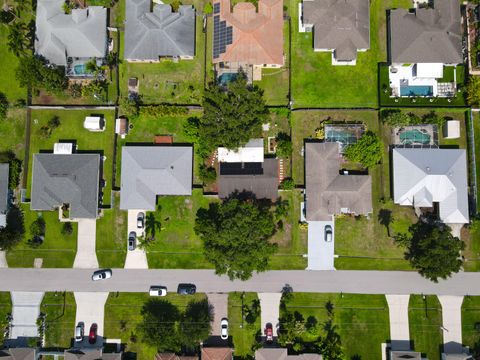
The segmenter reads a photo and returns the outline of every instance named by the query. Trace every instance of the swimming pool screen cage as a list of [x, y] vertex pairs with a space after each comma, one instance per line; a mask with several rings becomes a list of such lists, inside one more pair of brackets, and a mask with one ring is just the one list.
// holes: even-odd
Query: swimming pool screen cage
[[416, 125], [396, 127], [392, 129], [392, 142], [395, 147], [404, 148], [438, 148], [438, 130], [437, 125], [433, 124], [419, 124], [421, 125]]
[[357, 142], [362, 136], [365, 131], [365, 126], [361, 124], [325, 124], [324, 131], [325, 129], [325, 142], [338, 142], [340, 145], [340, 152], [343, 152], [344, 148], [349, 145]]

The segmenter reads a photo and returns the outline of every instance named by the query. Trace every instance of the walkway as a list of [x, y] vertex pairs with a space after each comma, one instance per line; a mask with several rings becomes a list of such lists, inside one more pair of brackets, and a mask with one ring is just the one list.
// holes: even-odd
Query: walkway
[[6, 251], [0, 251], [0, 268], [8, 268], [8, 264], [6, 258]]
[[462, 343], [462, 334], [461, 311], [463, 300], [463, 296], [437, 296], [440, 302], [442, 307], [443, 338], [444, 344], [444, 352], [448, 354], [459, 354], [463, 352]]
[[125, 247], [127, 247], [127, 242], [128, 236], [133, 230], [137, 235], [137, 246], [135, 250], [131, 251], [127, 251], [127, 253], [124, 267], [127, 269], [148, 269], [148, 263], [147, 259], [146, 252], [138, 247], [139, 241], [139, 237], [145, 236], [143, 229], [137, 229], [137, 217], [138, 213], [143, 212], [146, 216], [146, 211], [142, 210], [128, 210], [128, 224], [127, 228], [128, 232], [125, 235]]
[[[75, 322], [75, 327], [80, 322], [84, 322], [85, 326], [85, 332], [87, 335], [91, 325], [95, 322], [98, 326], [97, 334], [102, 337], [104, 333], [104, 314], [105, 304], [109, 294], [108, 292], [99, 292], [95, 293], [81, 292], [75, 292], [74, 294], [77, 308]], [[74, 331], [72, 328], [72, 335]]]
[[[308, 265], [307, 270], [334, 270], [334, 240], [335, 230], [333, 218], [332, 221], [308, 221]], [[332, 229], [332, 241], [330, 242], [325, 241], [325, 226], [330, 225]]]
[[15, 339], [25, 337], [37, 337], [38, 335], [37, 320], [40, 314], [40, 307], [44, 294], [43, 292], [11, 292], [12, 306], [13, 310], [12, 311], [12, 327], [10, 335], [10, 339]]
[[212, 331], [211, 335], [216, 336], [220, 336], [221, 328], [221, 318], [228, 318], [228, 294], [220, 293], [212, 293], [207, 295], [209, 303], [213, 308], [213, 316], [214, 316], [212, 324]]
[[277, 331], [279, 324], [279, 313], [281, 294], [279, 293], [258, 293], [259, 298], [261, 307], [261, 325], [262, 335], [267, 323], [271, 323], [273, 330], [273, 336], [277, 337]]
[[390, 331], [391, 346], [393, 350], [410, 350], [409, 320], [408, 315], [409, 295], [386, 295], [386, 299], [389, 307]]
[[90, 269], [99, 267], [97, 258], [96, 253], [96, 219], [78, 219], [78, 228], [77, 251], [73, 267], [76, 268]]

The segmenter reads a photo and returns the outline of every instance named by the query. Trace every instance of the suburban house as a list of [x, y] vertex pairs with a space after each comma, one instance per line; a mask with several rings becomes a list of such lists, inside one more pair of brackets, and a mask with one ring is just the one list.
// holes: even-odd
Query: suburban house
[[273, 201], [278, 198], [279, 171], [278, 160], [273, 158], [264, 158], [264, 149], [263, 138], [250, 140], [245, 146], [235, 150], [231, 150], [222, 147], [218, 148], [219, 175], [218, 180], [218, 194], [220, 198], [226, 198], [235, 192], [245, 192], [252, 193], [258, 199], [270, 199]]
[[45, 58], [49, 63], [66, 67], [66, 73], [70, 76], [88, 76], [84, 65], [94, 58], [101, 63], [102, 59], [106, 57], [108, 45], [107, 28], [107, 9], [100, 6], [90, 6], [84, 9], [80, 8], [71, 10], [71, 14], [66, 14], [63, 7], [65, 0], [37, 0], [36, 21], [35, 53]]
[[188, 356], [178, 355], [174, 353], [157, 353], [155, 356], [154, 360], [197, 360], [200, 358], [197, 356]]
[[21, 347], [19, 348], [12, 348], [4, 349], [0, 350], [0, 359], [5, 360], [36, 360], [38, 356], [37, 355], [37, 351], [33, 348]]
[[123, 356], [123, 352], [113, 353], [104, 353], [102, 349], [90, 348], [84, 349], [72, 349], [64, 351], [64, 360], [122, 360]]
[[467, 171], [467, 159], [466, 151], [462, 149], [430, 149], [394, 148], [392, 152], [393, 170], [393, 181], [394, 203], [405, 206], [412, 206], [418, 209], [435, 209], [438, 213], [440, 220], [447, 224], [465, 224], [469, 222]]
[[40, 153], [33, 155], [33, 161], [31, 195], [31, 210], [42, 211], [52, 211], [59, 207], [59, 214], [63, 213], [62, 208], [68, 208], [69, 212], [67, 218], [71, 220], [88, 218], [93, 219], [97, 218], [98, 214], [99, 192], [100, 158], [100, 154], [77, 154]]
[[255, 360], [321, 360], [323, 359], [322, 355], [318, 354], [308, 354], [288, 355], [287, 349], [283, 348], [262, 348], [255, 351], [255, 357], [254, 355]]
[[463, 63], [462, 46], [462, 30], [460, 8], [460, 3], [456, 0], [434, 0], [432, 8], [418, 8], [413, 10], [397, 9], [390, 11], [389, 20], [388, 38], [389, 54], [389, 78], [392, 96], [397, 97], [422, 96], [433, 97], [451, 97], [457, 92], [455, 65]]
[[313, 43], [314, 51], [321, 52], [332, 52], [332, 65], [356, 65], [357, 53], [367, 51], [370, 47], [370, 0], [305, 0], [299, 4], [299, 32], [313, 32]]
[[370, 175], [350, 175], [345, 172], [340, 172], [341, 156], [339, 152], [339, 144], [334, 142], [330, 143], [324, 142], [309, 142], [305, 144], [305, 171], [306, 197], [305, 201], [306, 217], [306, 221], [326, 221], [331, 220], [333, 215], [343, 214], [366, 215], [372, 212], [372, 180]]
[[228, 347], [202, 347], [201, 352], [201, 360], [233, 360], [233, 349]]
[[166, 195], [192, 195], [193, 171], [193, 150], [192, 146], [173, 146], [122, 146], [120, 208], [124, 210], [143, 210], [154, 211], [156, 208], [157, 196]]
[[134, 62], [158, 62], [162, 58], [193, 59], [195, 52], [195, 9], [190, 5], [180, 5], [178, 12], [173, 12], [171, 5], [167, 4], [159, 3], [153, 5], [153, 10], [151, 10], [151, 0], [126, 0], [126, 15], [125, 28], [124, 57], [127, 61]]
[[474, 360], [474, 357], [471, 355], [464, 353], [454, 354], [450, 354], [442, 353], [441, 358], [441, 360]]
[[0, 166], [0, 228], [6, 227], [7, 222], [7, 214], [9, 206], [9, 163], [2, 163]]
[[255, 5], [250, 2], [241, 2], [234, 5], [232, 12], [230, 0], [213, 0], [214, 31], [213, 36], [213, 62], [220, 80], [223, 73], [234, 74], [241, 70], [245, 72], [250, 80], [260, 80], [262, 75], [261, 69], [280, 67], [284, 65], [283, 41], [283, 2], [279, 0], [258, 0], [258, 10]]
[[409, 351], [390, 351], [389, 356], [390, 354], [390, 360], [403, 360], [407, 359], [412, 360], [422, 360], [422, 357], [420, 352], [411, 351], [407, 350]]

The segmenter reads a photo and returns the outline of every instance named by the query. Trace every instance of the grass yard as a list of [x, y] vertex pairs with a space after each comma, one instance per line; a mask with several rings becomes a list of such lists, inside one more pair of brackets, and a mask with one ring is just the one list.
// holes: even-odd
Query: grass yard
[[[25, 227], [26, 231], [24, 240], [12, 250], [7, 252], [7, 260], [9, 267], [33, 267], [35, 258], [43, 260], [42, 268], [68, 268], [73, 266], [75, 256], [77, 247], [77, 224], [73, 222], [73, 234], [64, 236], [61, 232], [63, 224], [58, 219], [58, 211], [45, 211], [41, 212], [31, 211], [29, 204], [22, 204], [21, 206], [24, 212], [25, 220]], [[46, 229], [44, 242], [37, 248], [33, 248], [28, 244], [28, 240], [32, 238], [30, 231], [30, 226], [39, 216], [42, 216], [46, 223]]]
[[26, 109], [9, 109], [7, 119], [0, 122], [0, 134], [4, 135], [0, 144], [0, 152], [13, 151], [18, 159], [23, 160], [25, 155], [25, 133]]
[[[229, 331], [229, 335], [233, 341], [235, 357], [242, 358], [247, 358], [253, 356], [254, 352], [253, 347], [257, 342], [257, 336], [261, 336], [261, 321], [260, 316], [256, 318], [254, 323], [248, 323], [242, 319], [242, 293], [238, 292], [234, 292], [228, 294], [228, 309]], [[252, 293], [248, 292], [243, 294], [243, 304], [251, 307], [253, 302], [254, 301], [258, 300], [257, 293]]]
[[[345, 359], [361, 359], [378, 360], [382, 359], [381, 344], [390, 339], [389, 328], [389, 312], [387, 303], [384, 295], [327, 294], [305, 293], [293, 293], [293, 298], [286, 303], [286, 310], [293, 312], [299, 312], [305, 320], [310, 316], [314, 316], [318, 322], [320, 336], [323, 332], [323, 325], [328, 318], [325, 306], [328, 301], [332, 302], [334, 306], [334, 324], [337, 328], [345, 355]], [[312, 341], [318, 336], [303, 332], [303, 341]]]
[[[145, 293], [110, 293], [105, 306], [105, 319], [104, 323], [105, 331], [105, 337], [113, 339], [121, 339], [123, 344], [125, 344], [125, 355], [127, 359], [153, 359], [157, 351], [157, 349], [142, 342], [141, 336], [137, 333], [137, 327], [142, 321], [141, 311], [143, 306], [151, 298], [146, 291]], [[189, 302], [195, 300], [201, 300], [205, 298], [205, 294], [197, 294], [193, 296], [183, 296], [171, 293], [164, 298], [178, 307], [181, 313]]]
[[41, 305], [40, 312], [46, 314], [45, 325], [46, 323], [45, 338], [45, 347], [52, 348], [58, 347], [61, 348], [69, 348], [74, 334], [76, 310], [76, 304], [74, 294], [70, 292], [46, 292]]
[[[32, 110], [32, 123], [30, 139], [30, 161], [27, 190], [27, 197], [30, 196], [30, 185], [32, 178], [32, 165], [33, 154], [43, 151], [53, 151], [54, 143], [67, 140], [71, 140], [76, 142], [77, 152], [85, 151], [90, 152], [94, 151], [99, 153], [106, 158], [103, 162], [103, 178], [106, 182], [106, 186], [103, 190], [103, 206], [110, 205], [111, 201], [112, 177], [114, 142], [114, 131], [115, 121], [113, 111], [102, 110]], [[98, 115], [103, 116], [106, 120], [106, 129], [102, 132], [91, 132], [83, 128], [83, 123], [85, 116]], [[61, 125], [57, 128], [53, 130], [50, 138], [42, 138], [39, 132], [41, 127], [47, 124], [49, 120], [56, 116], [59, 118]]]
[[12, 313], [12, 306], [10, 292], [0, 292], [0, 343], [2, 343], [3, 345], [4, 335], [3, 329], [8, 325], [7, 316]]
[[128, 94], [128, 79], [134, 77], [138, 78], [139, 82], [139, 93], [144, 103], [200, 104], [202, 95], [203, 95], [204, 83], [204, 69], [205, 35], [203, 32], [203, 24], [201, 16], [196, 18], [196, 48], [194, 60], [181, 60], [176, 63], [169, 60], [163, 60], [158, 63], [130, 63], [124, 60], [120, 67], [120, 90], [121, 96], [126, 97]]
[[480, 327], [476, 324], [480, 324], [480, 296], [465, 296], [462, 307], [462, 339], [463, 345], [468, 346], [471, 348], [480, 341]]
[[440, 359], [440, 348], [443, 343], [442, 324], [442, 311], [440, 303], [436, 296], [425, 296], [425, 300], [419, 295], [411, 295], [409, 303], [409, 324], [410, 338], [413, 344], [413, 350], [420, 352], [430, 359]]
[[114, 206], [110, 209], [105, 209], [102, 211], [102, 215], [97, 221], [96, 252], [100, 267], [107, 268], [123, 268], [126, 256], [127, 222], [127, 211], [119, 210], [120, 198], [119, 194], [114, 194]]

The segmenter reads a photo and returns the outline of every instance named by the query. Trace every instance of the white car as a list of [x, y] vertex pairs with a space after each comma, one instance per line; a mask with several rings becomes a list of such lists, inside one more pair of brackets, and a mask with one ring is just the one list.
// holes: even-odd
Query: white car
[[226, 340], [228, 339], [228, 319], [226, 318], [222, 318], [221, 323], [221, 339]]
[[93, 273], [92, 278], [93, 281], [97, 281], [107, 279], [112, 277], [112, 270], [108, 269], [101, 269], [103, 270], [98, 270]]
[[152, 296], [158, 296], [162, 297], [167, 295], [167, 287], [163, 286], [151, 286], [149, 291], [149, 295]]

